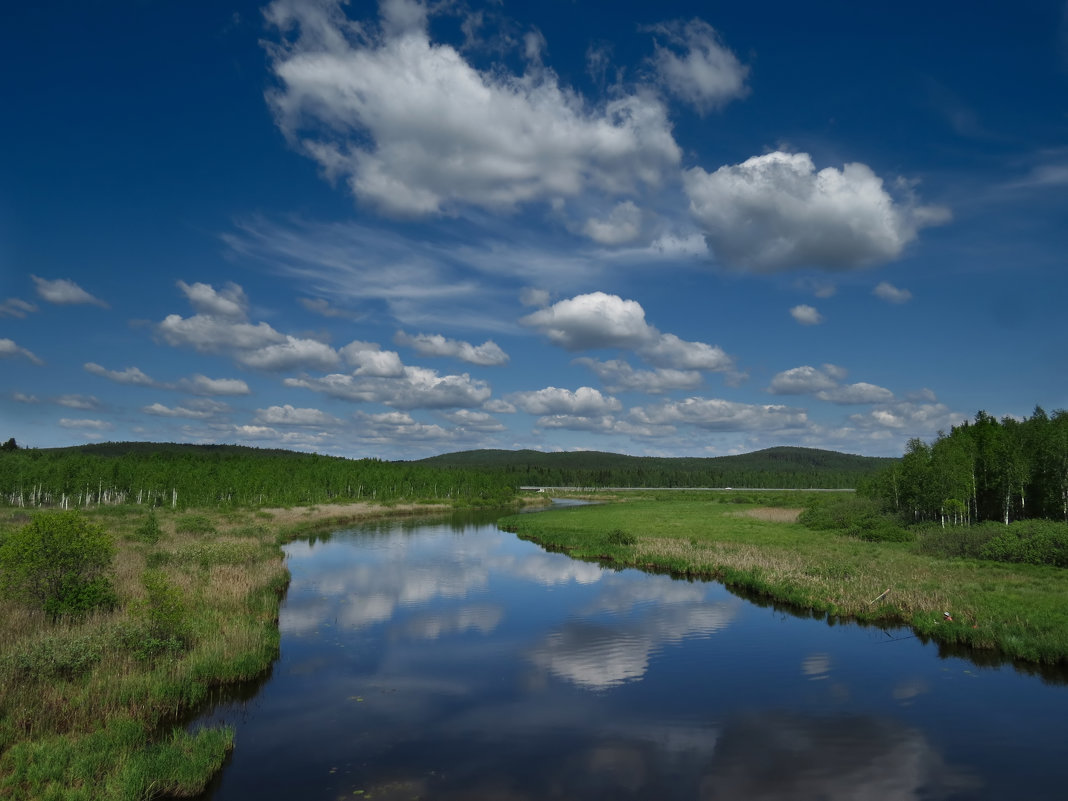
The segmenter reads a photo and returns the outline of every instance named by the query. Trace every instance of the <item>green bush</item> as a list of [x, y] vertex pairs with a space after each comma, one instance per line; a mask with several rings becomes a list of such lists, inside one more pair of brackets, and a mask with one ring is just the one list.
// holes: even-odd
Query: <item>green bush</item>
[[146, 599], [134, 606], [134, 615], [141, 625], [139, 630], [131, 631], [129, 644], [140, 659], [151, 660], [167, 654], [176, 655], [185, 652], [192, 645], [192, 634], [186, 606], [178, 588], [168, 582], [164, 574], [157, 570], [146, 570], [142, 577], [142, 582], [146, 592]]
[[610, 545], [629, 546], [636, 544], [637, 538], [633, 535], [621, 529], [614, 529], [604, 536], [604, 541]]
[[0, 666], [3, 673], [18, 681], [38, 681], [58, 678], [73, 679], [85, 674], [101, 660], [106, 649], [106, 639], [98, 635], [52, 635], [23, 645], [5, 656]]
[[150, 511], [148, 515], [145, 519], [135, 530], [135, 536], [140, 540], [149, 544], [156, 544], [162, 535], [162, 531], [154, 511]]
[[1068, 567], [1068, 524], [1038, 519], [1014, 522], [1008, 526], [1002, 526], [1002, 531], [983, 545], [979, 553], [982, 558], [1005, 562], [1052, 565], [1059, 567]]
[[808, 528], [815, 530], [833, 531], [861, 540], [877, 542], [907, 542], [915, 539], [915, 535], [910, 531], [898, 525], [894, 518], [881, 514], [878, 505], [870, 499], [851, 494], [837, 495], [814, 498], [799, 516], [799, 521]]
[[948, 526], [944, 528], [937, 525], [931, 525], [917, 530], [918, 550], [921, 554], [945, 558], [969, 558], [973, 559], [986, 558], [982, 554], [983, 549], [990, 540], [1003, 533], [1004, 525], [995, 523], [983, 523], [969, 526]]
[[0, 544], [0, 591], [7, 596], [30, 604], [45, 611], [54, 619], [66, 615], [80, 615], [96, 608], [111, 608], [118, 602], [108, 574], [115, 552], [113, 537], [101, 526], [86, 520], [79, 512], [36, 513], [27, 525], [17, 531], [8, 533]]

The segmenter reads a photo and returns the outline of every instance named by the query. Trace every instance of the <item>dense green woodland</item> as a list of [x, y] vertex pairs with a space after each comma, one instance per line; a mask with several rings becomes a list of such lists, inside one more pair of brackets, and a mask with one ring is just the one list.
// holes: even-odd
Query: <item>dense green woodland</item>
[[347, 501], [444, 500], [473, 505], [503, 503], [515, 497], [515, 487], [506, 476], [474, 470], [448, 470], [412, 463], [346, 459], [338, 457], [243, 447], [140, 443], [108, 443], [57, 449], [29, 449], [7, 448], [0, 450], [0, 502], [18, 506], [56, 506], [74, 508], [96, 504], [129, 503], [177, 507], [287, 505]]
[[482, 469], [502, 472], [520, 486], [641, 487], [700, 487], [844, 489], [857, 487], [860, 481], [891, 464], [895, 459], [859, 456], [823, 450], [792, 447], [777, 447], [742, 455], [704, 458], [639, 457], [593, 451], [552, 453], [534, 451], [480, 450], [452, 453], [421, 460], [418, 464], [459, 469]]
[[885, 509], [913, 522], [936, 521], [948, 525], [987, 521], [1009, 522], [1037, 518], [1068, 521], [1068, 411], [1059, 410], [1050, 415], [1038, 406], [1030, 418], [1021, 421], [1006, 417], [999, 421], [981, 410], [974, 420], [953, 428], [948, 435], [942, 434], [930, 445], [918, 439], [910, 440], [903, 458], [861, 486], [862, 493], [877, 499]]

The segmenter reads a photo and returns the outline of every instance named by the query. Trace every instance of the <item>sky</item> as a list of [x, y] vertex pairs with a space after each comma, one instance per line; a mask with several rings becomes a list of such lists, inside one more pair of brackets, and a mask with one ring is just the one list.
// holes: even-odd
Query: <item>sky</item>
[[1020, 3], [694, 2], [519, 2], [107, 0], [20, 5], [7, 10], [0, 59], [0, 439], [41, 448], [105, 441], [232, 443], [363, 458], [410, 459], [475, 448], [606, 451], [653, 456], [718, 456], [786, 445], [895, 457], [914, 436], [928, 441], [981, 410], [1000, 418], [1068, 408], [1068, 3], [1035, 0]]

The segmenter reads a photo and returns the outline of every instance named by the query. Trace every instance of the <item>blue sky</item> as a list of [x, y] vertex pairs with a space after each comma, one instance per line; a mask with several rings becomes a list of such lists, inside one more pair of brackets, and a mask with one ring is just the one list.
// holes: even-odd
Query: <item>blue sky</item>
[[484, 447], [714, 456], [798, 444], [872, 455], [899, 455], [909, 437], [929, 438], [982, 409], [998, 417], [1068, 407], [1068, 273], [1068, 6], [1063, 1], [987, 4], [504, 2], [181, 2], [118, 0], [102, 3], [25, 4], [8, 12], [0, 74], [5, 122], [0, 129], [0, 436], [34, 448], [119, 440], [232, 443], [394, 459]]

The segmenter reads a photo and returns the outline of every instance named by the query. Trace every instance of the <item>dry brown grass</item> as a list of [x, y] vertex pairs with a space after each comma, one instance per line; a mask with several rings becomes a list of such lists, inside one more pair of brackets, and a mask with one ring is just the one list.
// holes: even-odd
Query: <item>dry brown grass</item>
[[799, 508], [758, 507], [741, 512], [735, 513], [735, 515], [749, 517], [760, 520], [773, 522], [792, 523], [797, 522], [800, 515], [803, 510]]

